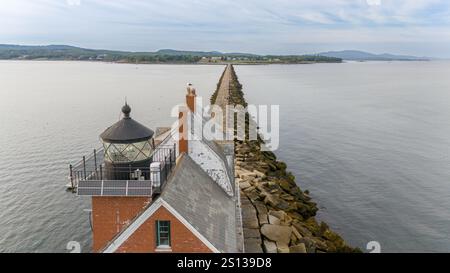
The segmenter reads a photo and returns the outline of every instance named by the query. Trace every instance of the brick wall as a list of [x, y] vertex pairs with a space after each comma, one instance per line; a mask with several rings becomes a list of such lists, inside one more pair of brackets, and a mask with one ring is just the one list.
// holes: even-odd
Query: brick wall
[[161, 207], [121, 246], [117, 252], [122, 253], [128, 252], [135, 253], [152, 253], [156, 252], [156, 226], [155, 222], [158, 220], [163, 221], [171, 221], [171, 236], [172, 252], [177, 253], [211, 253], [212, 251], [204, 244], [186, 227], [174, 216], [169, 211], [163, 207]]
[[126, 226], [149, 204], [151, 198], [146, 198], [140, 197], [136, 198], [130, 197], [93, 197], [92, 200], [93, 247], [93, 252], [98, 252], [101, 250]]

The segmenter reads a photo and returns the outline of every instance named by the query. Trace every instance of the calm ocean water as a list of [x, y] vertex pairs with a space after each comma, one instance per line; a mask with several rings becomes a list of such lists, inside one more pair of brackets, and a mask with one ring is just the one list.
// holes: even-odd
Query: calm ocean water
[[[351, 244], [364, 248], [368, 241], [379, 241], [384, 251], [406, 252], [411, 251], [450, 251], [450, 121], [450, 63], [441, 62], [419, 63], [361, 63], [302, 65], [240, 66], [236, 67], [248, 101], [257, 104], [279, 104], [281, 108], [281, 147], [277, 154], [286, 161], [303, 189], [309, 189], [321, 208], [320, 218], [327, 222]], [[76, 161], [99, 145], [98, 134], [119, 118], [120, 110], [126, 96], [133, 109], [132, 116], [150, 127], [165, 126], [171, 123], [170, 110], [175, 104], [183, 102], [186, 82], [194, 82], [200, 94], [209, 99], [223, 70], [222, 66], [138, 65], [66, 62], [0, 62], [0, 146], [0, 252], [64, 252], [67, 242], [74, 240], [82, 243], [83, 251], [90, 251], [90, 229], [88, 215], [84, 210], [90, 208], [90, 201], [65, 192], [68, 163]]]
[[361, 63], [274, 66], [240, 66], [235, 69], [245, 90], [248, 101], [261, 104], [279, 104], [281, 113], [281, 147], [277, 154], [287, 163], [303, 189], [309, 189], [321, 208], [320, 217], [341, 234], [351, 244], [365, 249], [368, 241], [379, 241], [384, 252], [450, 252], [450, 62], [371, 62]]

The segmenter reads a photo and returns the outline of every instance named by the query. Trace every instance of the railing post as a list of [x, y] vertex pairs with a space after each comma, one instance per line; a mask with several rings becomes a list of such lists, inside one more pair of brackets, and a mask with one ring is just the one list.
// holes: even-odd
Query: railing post
[[70, 177], [71, 185], [72, 189], [74, 189], [73, 174], [73, 167], [70, 163], [69, 167], [70, 173]]
[[86, 158], [87, 157], [83, 156], [83, 165], [84, 175], [84, 179], [85, 181], [87, 177], [86, 170]]
[[95, 148], [94, 150], [94, 160], [95, 170], [97, 170], [97, 152]]
[[127, 180], [131, 180], [132, 176], [131, 178], [132, 173], [131, 175], [131, 171], [132, 167], [131, 169], [131, 164], [129, 164], [129, 171]]
[[169, 153], [168, 157], [167, 155], [165, 159], [167, 165], [168, 165], [170, 169], [171, 167], [171, 161], [170, 163], [171, 157]]
[[177, 145], [175, 142], [174, 147], [174, 151], [173, 149], [174, 154], [174, 158], [176, 161], [176, 153]]
[[163, 185], [166, 181], [165, 175], [163, 179], [163, 177], [164, 173], [163, 175], [161, 164], [159, 167], [160, 169], [159, 173], [160, 173], [161, 186], [161, 190]]
[[94, 159], [95, 173], [95, 177], [97, 180], [97, 152], [95, 148], [94, 151]]

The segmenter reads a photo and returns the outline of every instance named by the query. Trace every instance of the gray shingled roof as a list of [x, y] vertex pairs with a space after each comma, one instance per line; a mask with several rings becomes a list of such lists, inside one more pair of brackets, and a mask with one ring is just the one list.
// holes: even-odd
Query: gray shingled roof
[[[226, 167], [226, 171], [230, 182], [231, 182], [231, 187], [233, 188], [233, 192], [235, 190], [234, 179], [234, 167], [229, 165], [223, 147], [214, 141], [208, 140], [206, 139], [204, 135], [202, 137], [203, 144], [204, 143], [220, 157], [224, 163]], [[204, 125], [205, 124], [210, 121], [204, 117], [201, 117]]]
[[183, 216], [188, 222], [221, 252], [237, 252], [236, 215], [235, 201], [224, 192], [221, 187], [214, 182], [188, 155], [183, 155], [179, 161], [171, 179], [166, 184], [161, 197]]

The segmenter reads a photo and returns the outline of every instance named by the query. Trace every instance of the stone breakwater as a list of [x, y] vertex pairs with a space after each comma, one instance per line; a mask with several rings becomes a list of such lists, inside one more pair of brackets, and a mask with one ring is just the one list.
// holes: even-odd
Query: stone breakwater
[[[287, 171], [287, 166], [284, 162], [278, 161], [276, 155], [271, 152], [261, 151], [261, 145], [265, 144], [262, 139], [256, 140], [235, 140], [235, 176], [241, 190], [241, 205], [245, 247], [245, 253], [312, 253], [347, 252], [362, 252], [358, 249], [348, 246], [342, 238], [328, 227], [324, 222], [318, 223], [315, 218], [318, 208], [309, 195], [308, 191], [303, 192], [297, 184], [293, 175]], [[247, 106], [241, 85], [235, 72], [233, 66], [229, 65], [222, 76], [217, 89], [210, 102], [223, 104], [223, 100], [218, 103], [217, 98], [227, 98], [227, 104]], [[247, 130], [250, 120], [247, 114], [246, 124]]]

